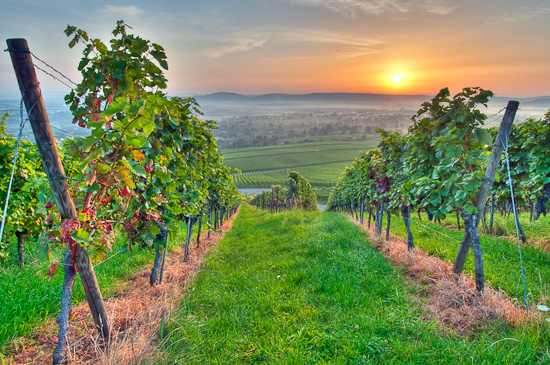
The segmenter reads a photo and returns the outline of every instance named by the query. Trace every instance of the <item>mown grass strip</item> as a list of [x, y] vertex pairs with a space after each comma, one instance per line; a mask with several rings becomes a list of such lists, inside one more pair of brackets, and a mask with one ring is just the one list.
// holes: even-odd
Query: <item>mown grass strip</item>
[[368, 141], [370, 142], [345, 142], [339, 141], [337, 142], [321, 142], [305, 143], [289, 145], [284, 145], [261, 147], [249, 147], [233, 149], [227, 149], [222, 151], [223, 156], [227, 159], [242, 158], [258, 156], [277, 155], [282, 154], [308, 152], [320, 151], [339, 150], [344, 147], [355, 148], [358, 150], [365, 148], [365, 145], [371, 146], [372, 145], [376, 146], [376, 142]]
[[321, 142], [265, 147], [258, 147], [224, 150], [223, 154], [227, 165], [241, 170], [244, 174], [234, 176], [236, 185], [240, 188], [268, 188], [272, 185], [279, 184], [287, 184], [286, 170], [291, 169], [300, 172], [313, 186], [322, 187], [334, 186], [341, 176], [341, 172], [354, 161], [359, 151], [365, 151], [376, 147], [377, 141], [364, 141], [362, 142]]
[[[448, 331], [440, 332], [435, 324], [413, 299], [414, 290], [405, 284], [405, 279], [367, 242], [363, 232], [343, 216], [333, 213], [306, 213], [297, 211], [270, 215], [247, 206], [243, 206], [230, 231], [208, 258], [177, 312], [162, 331], [170, 334], [164, 341], [157, 363], [224, 364], [247, 364], [251, 363], [284, 364], [328, 363], [335, 364], [388, 363], [413, 363], [424, 364], [447, 363], [536, 363], [548, 360], [547, 346], [548, 330], [533, 328], [511, 330], [502, 323], [490, 324], [473, 338], [461, 338]], [[511, 337], [518, 341], [506, 341]]]
[[[314, 187], [333, 187], [341, 176], [340, 171], [351, 164], [351, 162], [340, 162], [338, 163], [328, 163], [320, 165], [301, 167], [297, 169]], [[288, 178], [286, 169], [282, 169], [277, 171], [259, 172], [242, 175], [234, 175], [235, 183], [239, 188], [269, 188], [274, 184], [284, 185], [288, 183]]]
[[[484, 266], [485, 278], [496, 289], [502, 288], [508, 295], [519, 299], [521, 304], [524, 304], [523, 295], [523, 286], [521, 282], [521, 276], [519, 252], [515, 235], [515, 225], [513, 231], [509, 229], [512, 239], [486, 235], [482, 235], [481, 244]], [[411, 221], [411, 228], [414, 238], [414, 243], [425, 252], [450, 262], [454, 262], [462, 239], [464, 235], [464, 230], [458, 230], [432, 223], [425, 219], [421, 221], [414, 217]], [[546, 301], [550, 296], [550, 255], [541, 248], [532, 244], [522, 245], [522, 252], [523, 264], [526, 270], [526, 284], [528, 292], [527, 296], [531, 305], [536, 304], [541, 300]], [[537, 237], [545, 232], [541, 227], [550, 220], [542, 217], [538, 222], [530, 222], [522, 216], [525, 232], [529, 236], [531, 232], [535, 232], [535, 242]], [[392, 220], [391, 232], [405, 240], [406, 232], [402, 219], [394, 216]], [[465, 271], [474, 277], [474, 270], [473, 255], [471, 251], [465, 265]], [[501, 224], [508, 226], [514, 225], [513, 218], [509, 218], [510, 222], [501, 221]]]
[[[8, 345], [14, 338], [24, 336], [39, 326], [43, 326], [46, 318], [58, 316], [60, 308], [61, 292], [64, 274], [61, 268], [51, 281], [43, 279], [37, 276], [37, 272], [48, 265], [46, 261], [41, 258], [40, 250], [34, 242], [28, 242], [26, 246], [26, 265], [21, 269], [16, 264], [17, 250], [16, 245], [12, 244], [10, 254], [11, 262], [3, 263], [0, 269], [0, 346]], [[95, 272], [104, 298], [108, 298], [113, 295], [126, 284], [120, 279], [127, 278], [134, 274], [144, 265], [152, 262], [154, 258], [154, 251], [149, 249], [140, 249], [134, 246], [134, 251], [116, 255], [122, 244], [118, 244], [113, 247], [113, 252], [108, 254], [109, 259], [95, 266]], [[79, 278], [74, 283], [72, 302], [76, 303], [86, 300], [84, 292]], [[185, 230], [183, 227], [177, 234], [171, 235], [174, 240], [168, 244], [173, 247], [183, 241]], [[52, 255], [62, 262], [63, 252], [61, 246], [53, 249]], [[27, 240], [32, 241], [32, 237]], [[57, 331], [56, 327], [53, 332]]]

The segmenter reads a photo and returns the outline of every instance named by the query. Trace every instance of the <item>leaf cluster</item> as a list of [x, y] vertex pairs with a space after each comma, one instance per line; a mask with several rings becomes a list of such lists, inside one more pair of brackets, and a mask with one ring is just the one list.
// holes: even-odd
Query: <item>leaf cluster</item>
[[[43, 206], [39, 197], [44, 201], [46, 193], [50, 190], [46, 175], [43, 170], [38, 148], [30, 142], [21, 139], [18, 153], [18, 157], [15, 168], [15, 172], [11, 188], [2, 241], [0, 245], [0, 259], [7, 259], [9, 242], [16, 232], [38, 236], [42, 230], [44, 219], [39, 207]], [[3, 214], [17, 145], [17, 139], [7, 135], [5, 124], [10, 112], [5, 112], [0, 118], [0, 199], [1, 204], [0, 218]]]
[[[510, 178], [511, 176], [515, 196], [522, 204], [526, 201], [533, 201], [543, 195], [547, 194], [546, 190], [550, 183], [550, 110], [542, 119], [530, 119], [520, 124], [513, 124], [508, 141], [503, 141], [507, 148], [498, 170], [499, 179], [492, 188], [492, 192], [499, 201], [509, 200], [511, 195], [510, 186]], [[510, 175], [508, 171], [506, 157], [510, 166]], [[492, 131], [495, 136], [497, 131]]]
[[488, 156], [488, 147], [491, 143], [491, 134], [483, 127], [486, 116], [479, 110], [479, 106], [486, 106], [492, 92], [477, 87], [464, 89], [451, 98], [449, 88], [444, 88], [429, 102], [424, 103], [412, 119], [412, 124], [404, 137], [396, 132], [377, 130], [382, 136], [379, 148], [361, 154], [350, 169], [346, 170], [341, 180], [329, 198], [329, 208], [358, 202], [362, 199], [375, 204], [387, 202], [391, 208], [399, 208], [405, 206], [414, 206], [427, 209], [439, 219], [452, 211], [465, 212], [470, 214], [475, 212], [475, 200], [478, 188], [483, 176], [483, 167]]
[[230, 169], [224, 166], [212, 133], [215, 123], [201, 120], [199, 107], [193, 98], [168, 97], [163, 91], [166, 87], [166, 79], [162, 70], [168, 68], [165, 52], [161, 46], [127, 32], [128, 26], [120, 20], [113, 32], [114, 37], [108, 45], [97, 39], [91, 39], [84, 30], [69, 26], [64, 33], [73, 39], [68, 43], [71, 48], [80, 43], [84, 44], [83, 56], [78, 68], [82, 75], [82, 81], [65, 99], [74, 115], [73, 122], [92, 131], [89, 137], [71, 140], [66, 147], [76, 165], [73, 192], [79, 219], [61, 224], [61, 243], [93, 245], [110, 249], [115, 230], [124, 232], [130, 246], [135, 243], [159, 249], [165, 240], [159, 238], [183, 216], [196, 216], [202, 214], [211, 205], [235, 204], [238, 193], [232, 181]]

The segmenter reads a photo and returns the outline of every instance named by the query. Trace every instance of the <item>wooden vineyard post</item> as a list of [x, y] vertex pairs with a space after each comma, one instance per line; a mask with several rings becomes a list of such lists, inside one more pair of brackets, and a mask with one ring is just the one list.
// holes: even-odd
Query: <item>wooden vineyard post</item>
[[494, 213], [495, 207], [495, 195], [493, 194], [491, 198], [491, 202], [490, 219], [490, 225], [489, 230], [490, 234], [493, 234]]
[[382, 229], [383, 223], [383, 219], [384, 215], [385, 205], [384, 201], [382, 201], [381, 206], [379, 213], [378, 224], [377, 232], [378, 236], [381, 236]]
[[[69, 191], [67, 179], [58, 152], [42, 97], [28, 45], [26, 39], [8, 39], [7, 43], [14, 69], [26, 108], [42, 161], [44, 169], [47, 174], [50, 186], [62, 219], [78, 220], [77, 213]], [[96, 326], [104, 337], [108, 337], [110, 330], [102, 298], [93, 267], [86, 249], [77, 244], [74, 248], [68, 247], [65, 257], [65, 280], [63, 291], [61, 312], [57, 320], [60, 327], [58, 338], [58, 346], [54, 353], [54, 363], [62, 363], [64, 359], [63, 352], [66, 341], [66, 334], [61, 332], [67, 329], [70, 310], [70, 298], [75, 274], [73, 265], [76, 264]], [[75, 263], [73, 264], [71, 254], [71, 249], [75, 249]]]
[[17, 238], [18, 244], [18, 252], [19, 266], [22, 268], [24, 264], [24, 232], [18, 231], [15, 232]]
[[[477, 234], [477, 226], [482, 216], [490, 190], [494, 182], [495, 177], [498, 165], [500, 161], [504, 146], [502, 141], [507, 141], [519, 104], [517, 101], [509, 101], [491, 152], [485, 173], [476, 197], [476, 207], [477, 209], [476, 218], [470, 220], [476, 229], [475, 234]], [[467, 229], [459, 249], [453, 268], [454, 273], [459, 274], [462, 272], [467, 255], [472, 245], [472, 238], [470, 233], [471, 229]], [[480, 253], [479, 247], [473, 247]], [[476, 266], [476, 277], [478, 276]], [[477, 244], [479, 244], [479, 235], [478, 238]]]
[[364, 210], [364, 197], [362, 197], [361, 200], [361, 205], [360, 218], [360, 222], [361, 226], [363, 224]]
[[202, 224], [203, 218], [202, 213], [200, 216], [199, 214], [199, 219], [198, 221], [199, 223], [197, 237], [196, 244], [196, 248], [200, 248], [201, 240], [200, 241], [201, 237]]
[[387, 211], [387, 218], [386, 235], [386, 241], [390, 240], [389, 239], [390, 230], [391, 224], [391, 213], [388, 209]]
[[369, 209], [368, 214], [369, 212], [368, 220], [368, 224], [367, 228], [370, 229], [371, 222], [372, 212], [372, 207], [370, 203], [369, 204]]
[[212, 221], [212, 208], [213, 207], [209, 206], [208, 219], [209, 227], [207, 235], [207, 238], [210, 238], [211, 236], [211, 230], [210, 226]]
[[411, 210], [411, 206], [402, 206], [401, 208], [401, 212], [405, 227], [406, 227], [407, 235], [407, 249], [408, 251], [412, 250], [415, 246], [414, 245], [413, 235], [410, 226]]

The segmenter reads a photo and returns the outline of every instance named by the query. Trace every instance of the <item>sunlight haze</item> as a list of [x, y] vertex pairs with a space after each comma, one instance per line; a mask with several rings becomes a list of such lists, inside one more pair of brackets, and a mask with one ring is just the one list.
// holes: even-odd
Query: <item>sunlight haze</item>
[[[83, 47], [79, 45], [71, 50], [63, 30], [70, 24], [86, 30], [90, 36], [108, 41], [117, 20], [122, 19], [133, 28], [133, 33], [163, 46], [167, 52], [169, 68], [167, 72], [170, 93], [205, 94], [223, 91], [251, 94], [272, 93], [351, 92], [432, 95], [444, 86], [456, 91], [468, 86], [479, 86], [493, 91], [497, 95], [519, 97], [549, 95], [550, 78], [548, 36], [550, 32], [550, 2], [540, 0], [513, 1], [509, 0], [369, 0], [326, 0], [220, 1], [97, 1], [92, 3], [59, 1], [11, 1], [1, 0], [0, 32], [5, 38], [26, 38], [33, 53], [75, 81], [80, 81], [77, 67]], [[8, 53], [0, 59], [0, 93], [18, 93], [17, 86]], [[38, 73], [44, 91], [64, 91], [68, 89], [44, 73]]]

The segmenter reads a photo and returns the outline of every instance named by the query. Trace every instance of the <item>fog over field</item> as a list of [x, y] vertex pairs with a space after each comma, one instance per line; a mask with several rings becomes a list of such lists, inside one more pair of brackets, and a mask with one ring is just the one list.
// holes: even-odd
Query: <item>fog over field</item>
[[[221, 148], [231, 148], [262, 146], [289, 143], [296, 139], [307, 142], [307, 137], [326, 136], [338, 136], [332, 140], [362, 140], [364, 135], [373, 134], [377, 128], [406, 132], [411, 120], [423, 103], [430, 100], [433, 96], [421, 95], [392, 95], [336, 93], [294, 95], [288, 94], [244, 95], [231, 93], [218, 93], [195, 97], [202, 108], [206, 119], [217, 120], [219, 128], [215, 133]], [[520, 100], [520, 109], [517, 114], [516, 122], [521, 122], [531, 118], [540, 118], [550, 109], [550, 97], [522, 98], [495, 97], [491, 101], [488, 108], [482, 107], [488, 117], [487, 122], [488, 126], [498, 126], [508, 100]]]
[[[358, 141], [363, 140], [377, 128], [396, 130], [405, 133], [412, 117], [425, 101], [429, 101], [433, 96], [421, 95], [398, 95], [335, 93], [244, 95], [231, 93], [214, 93], [216, 94], [194, 96], [204, 114], [203, 118], [216, 121], [219, 128], [213, 132], [220, 147], [225, 149], [242, 147], [275, 145], [288, 143], [313, 141], [313, 139]], [[88, 135], [88, 131], [71, 123], [73, 116], [63, 100], [64, 94], [46, 94], [44, 99], [55, 138], [61, 139]], [[529, 118], [540, 118], [550, 109], [550, 96], [536, 98], [515, 98], [521, 103], [515, 122], [521, 122]], [[10, 110], [10, 117], [7, 124], [8, 133], [16, 137], [19, 130], [20, 118], [20, 99], [18, 95], [1, 95], [0, 100], [0, 113]], [[497, 126], [502, 117], [502, 109], [511, 98], [503, 97], [494, 97], [485, 113], [489, 117], [487, 122], [488, 126]], [[27, 126], [24, 132], [24, 139], [34, 141], [31, 129]]]

